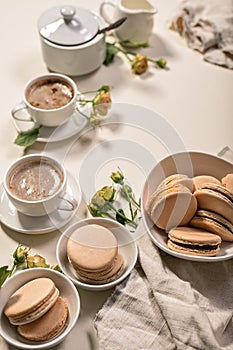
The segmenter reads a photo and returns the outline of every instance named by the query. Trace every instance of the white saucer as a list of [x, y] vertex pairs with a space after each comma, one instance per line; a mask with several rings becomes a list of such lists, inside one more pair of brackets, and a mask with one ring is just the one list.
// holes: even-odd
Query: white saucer
[[[81, 131], [83, 130], [87, 123], [87, 119], [83, 117], [76, 111], [75, 111], [69, 120], [64, 124], [60, 126], [56, 127], [46, 127], [42, 126], [39, 131], [39, 135], [37, 139], [38, 142], [55, 142], [64, 140], [73, 136], [77, 134]], [[35, 127], [35, 123], [28, 121], [19, 121], [14, 119], [14, 123], [17, 131], [19, 132], [26, 131]]]
[[0, 190], [0, 221], [6, 226], [11, 229], [21, 233], [30, 234], [42, 234], [50, 232], [60, 228], [66, 225], [74, 216], [81, 202], [81, 191], [79, 186], [77, 182], [73, 176], [68, 172], [67, 191], [67, 193], [71, 196], [77, 200], [77, 206], [72, 211], [62, 210], [57, 210], [47, 215], [39, 217], [31, 217], [18, 212], [11, 202], [6, 194], [2, 184], [1, 183]]

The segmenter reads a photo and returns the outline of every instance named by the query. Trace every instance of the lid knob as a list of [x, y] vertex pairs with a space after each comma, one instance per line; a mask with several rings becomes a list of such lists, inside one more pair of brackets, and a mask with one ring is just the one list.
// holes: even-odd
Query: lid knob
[[74, 7], [70, 6], [66, 6], [62, 8], [60, 12], [63, 17], [65, 21], [71, 21], [72, 19], [75, 15], [76, 11]]

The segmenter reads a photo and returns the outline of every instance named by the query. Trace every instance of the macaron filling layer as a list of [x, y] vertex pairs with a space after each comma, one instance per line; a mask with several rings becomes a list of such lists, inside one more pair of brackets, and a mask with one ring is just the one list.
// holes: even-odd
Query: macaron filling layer
[[170, 241], [174, 244], [179, 246], [182, 247], [189, 249], [202, 250], [215, 250], [217, 249], [219, 245], [218, 244], [214, 245], [202, 245], [187, 243], [183, 243], [174, 241], [170, 239]]

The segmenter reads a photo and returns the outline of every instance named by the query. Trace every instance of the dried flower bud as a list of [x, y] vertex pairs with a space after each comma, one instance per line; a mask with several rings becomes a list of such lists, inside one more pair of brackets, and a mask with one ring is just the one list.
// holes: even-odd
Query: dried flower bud
[[104, 186], [101, 190], [97, 191], [92, 198], [90, 203], [93, 207], [94, 208], [98, 208], [96, 209], [101, 210], [105, 209], [107, 203], [113, 200], [114, 198], [115, 193], [115, 189], [113, 187], [109, 186]]
[[115, 189], [111, 186], [104, 186], [100, 191], [100, 192], [102, 196], [105, 200], [105, 201], [109, 202], [113, 200], [114, 198], [115, 193]]
[[48, 268], [49, 266], [46, 262], [45, 258], [44, 258], [41, 256], [37, 254], [33, 256], [28, 256], [27, 259], [27, 265], [29, 268], [33, 268], [38, 267]]
[[112, 171], [111, 178], [113, 181], [113, 182], [121, 184], [123, 183], [124, 178], [123, 174], [119, 171], [115, 172], [113, 172]]
[[23, 263], [27, 258], [28, 253], [29, 249], [21, 246], [20, 244], [16, 249], [13, 254], [14, 262], [15, 265], [21, 263]]
[[93, 103], [94, 112], [102, 116], [106, 116], [111, 106], [112, 101], [110, 95], [110, 93], [103, 90], [102, 89], [96, 97], [95, 96]]
[[163, 58], [160, 59], [156, 61], [157, 65], [161, 68], [165, 68], [167, 64], [167, 61]]
[[143, 55], [137, 53], [134, 59], [131, 64], [131, 67], [134, 74], [138, 74], [138, 75], [142, 74], [147, 71], [148, 66], [147, 57]]

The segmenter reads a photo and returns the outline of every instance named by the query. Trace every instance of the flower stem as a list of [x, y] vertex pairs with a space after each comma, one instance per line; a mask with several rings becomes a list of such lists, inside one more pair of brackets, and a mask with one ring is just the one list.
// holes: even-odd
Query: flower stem
[[76, 106], [76, 110], [84, 117], [88, 120], [89, 120], [89, 117], [86, 115]]
[[108, 203], [109, 207], [121, 217], [126, 220], [126, 222], [130, 224], [136, 228], [137, 226], [137, 225], [134, 220], [132, 220], [127, 217], [119, 211], [110, 203]]
[[78, 102], [83, 103], [93, 103], [94, 99], [91, 100], [79, 99]]
[[126, 186], [125, 185], [124, 183], [122, 186], [122, 187], [126, 195], [127, 199], [129, 203], [129, 207], [131, 215], [132, 220], [134, 219], [134, 215], [133, 212], [131, 199], [128, 191]]
[[99, 91], [98, 89], [96, 90], [90, 90], [83, 92], [80, 93], [83, 94], [95, 93]]
[[137, 208], [137, 209], [141, 210], [139, 203], [137, 203], [137, 201], [133, 198], [135, 197], [132, 197], [132, 201], [135, 205]]

